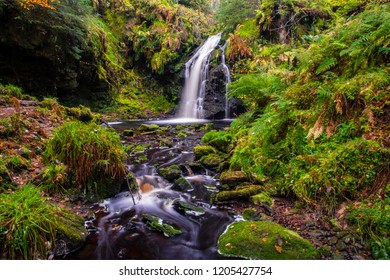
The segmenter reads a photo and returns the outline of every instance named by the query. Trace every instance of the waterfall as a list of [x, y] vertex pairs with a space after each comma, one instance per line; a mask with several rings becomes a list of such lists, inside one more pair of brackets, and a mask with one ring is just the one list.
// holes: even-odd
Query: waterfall
[[229, 104], [228, 89], [229, 85], [231, 82], [231, 78], [229, 69], [227, 65], [226, 64], [225, 51], [227, 44], [227, 42], [225, 42], [225, 44], [221, 47], [222, 53], [221, 58], [222, 56], [222, 60], [221, 64], [224, 70], [225, 74], [225, 78], [226, 78], [225, 82], [226, 86], [225, 105], [225, 119], [228, 119], [230, 114], [229, 109], [230, 108]]
[[211, 55], [214, 50], [217, 46], [221, 38], [221, 32], [219, 34], [209, 37], [206, 41], [185, 65], [185, 82], [184, 89], [182, 93], [178, 115], [181, 118], [203, 118], [203, 104], [205, 93], [206, 82], [208, 77], [209, 64]]

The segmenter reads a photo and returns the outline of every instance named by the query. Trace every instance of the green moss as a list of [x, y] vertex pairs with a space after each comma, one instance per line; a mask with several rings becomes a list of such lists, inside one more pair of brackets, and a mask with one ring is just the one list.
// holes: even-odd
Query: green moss
[[76, 119], [77, 120], [84, 122], [89, 122], [95, 119], [98, 119], [99, 117], [99, 116], [92, 113], [91, 109], [81, 105], [79, 107], [75, 108], [66, 108], [66, 111], [67, 115], [72, 117]]
[[180, 178], [181, 174], [181, 170], [179, 166], [177, 165], [171, 165], [166, 167], [160, 168], [157, 171], [157, 173], [164, 178], [170, 181], [173, 180]]
[[125, 130], [121, 133], [125, 136], [133, 136], [134, 135], [134, 131], [129, 129]]
[[247, 200], [252, 196], [257, 194], [263, 191], [263, 186], [251, 185], [250, 186], [246, 186], [240, 187], [235, 190], [229, 191], [223, 191], [219, 192], [216, 196], [216, 201], [219, 202], [227, 201], [232, 200]]
[[179, 200], [174, 203], [174, 205], [175, 209], [180, 212], [183, 213], [190, 215], [198, 216], [202, 215], [206, 213], [204, 209], [198, 206], [189, 203], [184, 201]]
[[231, 151], [233, 146], [233, 138], [231, 134], [227, 131], [218, 131], [212, 130], [207, 133], [203, 136], [202, 141], [206, 144], [213, 147], [218, 150], [222, 152], [227, 153]]
[[174, 228], [173, 226], [166, 223], [161, 219], [158, 217], [148, 214], [143, 214], [142, 217], [143, 219], [147, 224], [150, 230], [161, 232], [166, 236], [168, 237], [172, 237], [176, 235], [178, 235], [182, 233], [183, 232], [179, 229]]
[[209, 146], [195, 146], [194, 149], [195, 158], [197, 159], [201, 159], [203, 156], [207, 156], [208, 155], [217, 153], [217, 152], [213, 147]]
[[240, 171], [225, 171], [221, 173], [220, 177], [220, 181], [224, 184], [226, 184], [233, 187], [237, 186], [241, 184], [249, 181], [249, 180], [244, 172]]
[[244, 222], [237, 222], [230, 225], [225, 233], [221, 235], [218, 241], [218, 249], [221, 254], [229, 256], [243, 257], [249, 259], [276, 260], [294, 260], [315, 259], [319, 257], [318, 254], [311, 243], [301, 237], [295, 232], [287, 229], [275, 223], [266, 221], [248, 221]]
[[12, 183], [12, 178], [11, 180], [10, 174], [2, 157], [0, 157], [0, 183], [1, 187], [0, 189], [0, 193], [2, 192], [2, 188]]
[[273, 199], [271, 198], [267, 192], [262, 192], [262, 193], [255, 195], [250, 198], [250, 202], [255, 205], [270, 207], [272, 207], [273, 203]]
[[185, 192], [192, 191], [193, 189], [193, 187], [189, 181], [183, 177], [177, 179], [172, 186], [172, 190], [176, 190], [178, 191]]
[[143, 132], [155, 132], [159, 130], [160, 128], [160, 126], [156, 124], [143, 124], [139, 126], [138, 131]]
[[207, 168], [213, 169], [214, 170], [218, 170], [221, 165], [223, 164], [224, 160], [220, 155], [214, 154], [204, 155], [200, 160], [201, 164]]

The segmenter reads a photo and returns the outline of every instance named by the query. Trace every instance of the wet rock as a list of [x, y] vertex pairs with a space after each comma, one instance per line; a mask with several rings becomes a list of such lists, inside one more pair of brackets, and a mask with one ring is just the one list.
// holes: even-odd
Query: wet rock
[[169, 138], [160, 138], [159, 141], [160, 145], [170, 147], [174, 146], [173, 145], [172, 139], [171, 141]]
[[217, 152], [213, 147], [209, 146], [196, 146], [195, 145], [194, 150], [195, 159], [200, 159], [205, 156], [212, 154], [216, 154]]
[[261, 186], [253, 185], [248, 185], [250, 186], [245, 186], [237, 188], [236, 190], [228, 191], [223, 191], [219, 192], [216, 196], [216, 202], [220, 202], [239, 199], [240, 200], [247, 200], [252, 196], [262, 192], [263, 188]]
[[178, 212], [190, 215], [196, 216], [200, 216], [205, 214], [205, 210], [202, 208], [193, 204], [191, 204], [187, 202], [179, 200], [174, 203], [174, 207]]
[[246, 182], [249, 182], [249, 180], [245, 174], [244, 172], [240, 171], [224, 171], [226, 172], [222, 172], [220, 176], [220, 182], [221, 180], [222, 184], [226, 184], [230, 186], [234, 187]]
[[272, 208], [272, 207], [274, 200], [270, 197], [268, 193], [264, 192], [260, 193], [251, 197], [250, 198], [250, 202], [255, 205], [266, 207], [268, 208]]
[[208, 154], [210, 155], [203, 156], [200, 161], [203, 166], [212, 170], [218, 170], [221, 165], [224, 161], [225, 160], [218, 155], [216, 154]]
[[174, 228], [172, 225], [167, 224], [164, 220], [156, 216], [155, 216], [148, 214], [143, 214], [142, 216], [143, 220], [147, 225], [150, 230], [155, 231], [162, 232], [165, 236], [170, 237], [181, 234], [183, 232], [179, 229]]
[[177, 179], [174, 183], [171, 188], [173, 190], [184, 192], [192, 191], [193, 189], [193, 187], [190, 182], [186, 179], [182, 177], [178, 179]]
[[243, 210], [242, 215], [245, 220], [251, 220], [256, 221], [260, 220], [259, 213], [255, 210], [257, 209], [251, 208], [247, 208]]
[[281, 226], [273, 222], [265, 221], [245, 221], [243, 222], [237, 222], [228, 227], [227, 231], [221, 235], [218, 241], [218, 248], [220, 253], [227, 256], [232, 256], [241, 257], [249, 259], [280, 260], [292, 260], [315, 259], [319, 259], [319, 254], [310, 242], [300, 236], [295, 232]]
[[181, 174], [181, 170], [180, 166], [176, 165], [172, 165], [170, 166], [157, 169], [157, 173], [164, 178], [170, 181], [176, 180], [176, 179], [180, 178]]
[[160, 126], [156, 124], [141, 124], [138, 129], [138, 131], [143, 132], [154, 132], [159, 130], [160, 128]]

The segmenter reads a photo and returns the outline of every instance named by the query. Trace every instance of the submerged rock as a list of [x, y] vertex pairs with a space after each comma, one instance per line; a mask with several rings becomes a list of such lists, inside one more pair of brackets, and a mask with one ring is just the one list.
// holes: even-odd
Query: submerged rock
[[205, 214], [205, 210], [202, 208], [198, 206], [184, 201], [179, 200], [174, 203], [174, 207], [178, 212], [190, 215], [196, 216], [200, 216], [204, 214]]
[[193, 187], [191, 183], [186, 179], [182, 177], [178, 179], [177, 179], [172, 186], [171, 189], [174, 190], [182, 192], [186, 192], [194, 190], [193, 189]]
[[295, 260], [318, 259], [319, 255], [311, 243], [297, 234], [297, 233], [281, 226], [273, 222], [267, 221], [245, 221], [243, 222], [237, 222], [230, 225], [225, 233], [221, 235], [218, 241], [218, 248], [220, 253], [226, 256], [241, 257], [249, 259], [276, 260]]

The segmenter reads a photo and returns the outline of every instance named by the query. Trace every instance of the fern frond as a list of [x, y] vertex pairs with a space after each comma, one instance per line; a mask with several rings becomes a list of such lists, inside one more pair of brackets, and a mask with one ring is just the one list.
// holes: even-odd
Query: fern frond
[[337, 64], [337, 59], [333, 57], [328, 58], [328, 57], [321, 62], [316, 71], [316, 74], [320, 74], [325, 72], [332, 68], [333, 67]]

